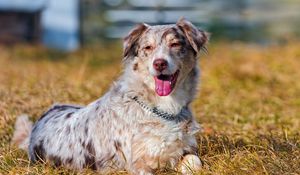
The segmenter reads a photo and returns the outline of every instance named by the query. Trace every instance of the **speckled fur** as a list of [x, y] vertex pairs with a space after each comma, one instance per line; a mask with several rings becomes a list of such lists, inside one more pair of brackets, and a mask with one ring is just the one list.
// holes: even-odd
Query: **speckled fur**
[[[197, 55], [201, 48], [207, 41], [206, 34], [196, 28], [188, 21], [182, 19], [173, 25], [151, 26], [143, 24], [134, 28], [124, 40], [124, 60], [125, 70], [123, 75], [114, 83], [109, 91], [101, 98], [85, 106], [61, 105], [54, 105], [35, 123], [30, 134], [25, 135], [30, 138], [28, 147], [30, 159], [33, 163], [39, 160], [51, 162], [55, 166], [65, 166], [70, 168], [79, 169], [88, 167], [101, 172], [107, 172], [126, 169], [130, 174], [152, 174], [157, 168], [167, 166], [175, 168], [186, 154], [197, 154], [197, 145], [194, 134], [199, 130], [199, 126], [192, 115], [188, 120], [177, 123], [165, 120], [142, 108], [129, 97], [136, 96], [145, 103], [155, 106], [162, 110], [176, 115], [183, 106], [189, 106], [195, 95], [199, 72]], [[173, 73], [178, 69], [180, 73], [175, 88], [171, 94], [163, 97], [156, 95], [153, 78], [157, 73], [152, 67], [152, 62], [158, 58], [165, 58], [168, 62], [169, 66], [165, 73]], [[22, 144], [22, 137], [22, 131], [18, 130], [13, 140], [18, 140], [18, 144]], [[180, 47], [170, 48], [172, 41], [180, 42]], [[149, 44], [153, 46], [151, 50], [145, 50], [144, 47]]]

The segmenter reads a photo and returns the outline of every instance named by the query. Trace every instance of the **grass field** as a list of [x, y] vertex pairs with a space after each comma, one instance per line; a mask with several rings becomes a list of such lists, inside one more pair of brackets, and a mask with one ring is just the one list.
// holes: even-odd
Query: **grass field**
[[[200, 91], [193, 104], [193, 109], [196, 117], [203, 127], [203, 132], [197, 135], [201, 155], [204, 165], [199, 174], [245, 174], [249, 175], [258, 174], [300, 174], [300, 42], [292, 42], [285, 45], [262, 47], [237, 43], [224, 43], [213, 44], [209, 46], [209, 54], [202, 56], [200, 64], [202, 71]], [[121, 48], [111, 45], [86, 48], [71, 54], [65, 54], [47, 50], [41, 47], [36, 47], [20, 45], [10, 48], [0, 47], [0, 174], [97, 174], [89, 170], [78, 172], [61, 168], [53, 168], [48, 164], [30, 165], [26, 153], [10, 145], [14, 122], [17, 116], [23, 113], [29, 114], [32, 120], [36, 120], [42, 112], [55, 102], [86, 104], [100, 97], [109, 87], [111, 83], [121, 72]], [[172, 172], [164, 172], [165, 175]]]

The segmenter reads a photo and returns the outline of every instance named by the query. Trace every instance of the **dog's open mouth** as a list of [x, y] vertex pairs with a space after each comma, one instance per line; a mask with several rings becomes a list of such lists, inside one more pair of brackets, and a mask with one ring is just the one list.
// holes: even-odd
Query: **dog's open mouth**
[[166, 96], [170, 94], [174, 88], [175, 87], [179, 72], [179, 70], [177, 70], [174, 74], [170, 75], [166, 75], [160, 74], [162, 75], [156, 76], [154, 77], [155, 81], [155, 89], [156, 93], [160, 96]]

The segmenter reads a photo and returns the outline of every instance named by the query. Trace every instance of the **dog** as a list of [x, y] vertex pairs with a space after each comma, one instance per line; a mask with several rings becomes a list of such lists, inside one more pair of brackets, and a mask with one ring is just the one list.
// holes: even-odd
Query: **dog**
[[17, 120], [15, 126], [15, 132], [11, 142], [28, 151], [31, 162], [43, 161], [55, 165], [80, 170], [84, 168], [89, 168], [104, 173], [121, 170], [125, 170], [131, 174], [154, 174], [157, 169], [164, 167], [170, 167], [185, 174], [189, 174], [200, 169], [202, 165], [197, 153], [198, 149], [195, 135], [201, 127], [195, 120], [190, 109], [190, 105], [196, 93], [199, 76], [198, 60], [199, 52], [205, 49], [205, 45], [208, 40], [208, 34], [197, 28], [190, 22], [182, 18], [178, 20], [176, 24], [151, 26], [146, 24], [141, 24], [132, 29], [124, 39], [123, 60], [124, 72], [104, 96], [86, 106], [62, 105], [54, 105], [37, 120], [34, 126], [27, 116], [20, 116]]

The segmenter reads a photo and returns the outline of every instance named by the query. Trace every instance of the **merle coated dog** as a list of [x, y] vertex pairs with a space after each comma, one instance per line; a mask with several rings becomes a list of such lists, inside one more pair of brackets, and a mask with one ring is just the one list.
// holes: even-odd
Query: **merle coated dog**
[[197, 143], [194, 135], [200, 128], [194, 118], [190, 109], [190, 105], [195, 95], [199, 77], [198, 58], [200, 51], [204, 49], [208, 38], [207, 34], [185, 19], [180, 19], [176, 24], [151, 26], [144, 24], [137, 25], [124, 39], [124, 72], [104, 96], [86, 106], [60, 105], [55, 105], [45, 112], [33, 126], [26, 116], [21, 116], [17, 119], [13, 142], [29, 152], [30, 161], [35, 162], [41, 160], [52, 163], [57, 166], [65, 166], [69, 168], [80, 169], [88, 167], [103, 173], [125, 169], [132, 174], [153, 174], [157, 168], [168, 166], [187, 174], [197, 170], [201, 167], [201, 162], [197, 155]]

